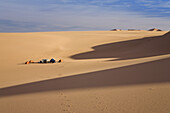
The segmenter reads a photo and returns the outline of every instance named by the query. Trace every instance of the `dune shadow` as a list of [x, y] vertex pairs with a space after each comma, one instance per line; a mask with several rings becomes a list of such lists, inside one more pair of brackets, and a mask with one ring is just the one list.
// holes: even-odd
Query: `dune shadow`
[[146, 38], [132, 40], [117, 42], [106, 44], [96, 46], [92, 47], [93, 51], [86, 52], [70, 56], [70, 58], [75, 59], [89, 59], [106, 58], [118, 58], [115, 60], [123, 60], [140, 58], [156, 56], [170, 54], [170, 32], [162, 36], [148, 37], [144, 37]]
[[166, 58], [168, 59], [164, 59], [150, 62], [144, 63], [128, 66], [111, 69], [93, 72], [74, 75], [66, 77], [58, 78], [47, 80], [29, 83], [20, 85], [3, 88], [0, 89], [0, 97], [16, 95], [43, 92], [49, 91], [66, 90], [80, 89], [93, 88], [107, 87], [124, 86], [133, 85], [144, 84], [161, 83], [170, 82], [170, 77], [169, 75], [170, 71], [169, 66], [170, 68], [170, 58]]

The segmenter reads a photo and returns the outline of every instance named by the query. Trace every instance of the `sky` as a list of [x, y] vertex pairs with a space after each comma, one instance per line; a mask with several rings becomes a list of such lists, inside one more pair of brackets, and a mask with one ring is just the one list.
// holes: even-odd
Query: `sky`
[[158, 28], [164, 30], [170, 30], [170, 0], [0, 0], [0, 32], [33, 32], [56, 31], [93, 31], [100, 30], [123, 29], [142, 29], [147, 30], [153, 28]]

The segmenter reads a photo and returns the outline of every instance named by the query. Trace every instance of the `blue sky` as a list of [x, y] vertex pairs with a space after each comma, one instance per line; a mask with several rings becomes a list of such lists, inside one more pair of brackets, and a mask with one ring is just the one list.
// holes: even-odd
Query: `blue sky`
[[101, 30], [110, 30], [115, 28], [126, 29], [142, 29], [159, 28], [165, 30], [170, 30], [170, 0], [134, 0], [136, 1], [130, 0], [0, 0], [0, 32], [19, 32], [54, 31], [78, 31]]

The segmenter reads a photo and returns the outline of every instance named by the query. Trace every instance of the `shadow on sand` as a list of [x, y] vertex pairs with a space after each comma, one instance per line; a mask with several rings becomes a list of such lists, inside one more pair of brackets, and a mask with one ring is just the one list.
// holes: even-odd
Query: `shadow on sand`
[[112, 69], [87, 73], [65, 77], [47, 80], [36, 82], [29, 83], [15, 86], [3, 88], [0, 89], [0, 97], [16, 95], [33, 93], [50, 91], [65, 90], [79, 89], [92, 88], [107, 87], [131, 85], [146, 84], [159, 83], [163, 83], [170, 82], [170, 77], [169, 75], [170, 71], [169, 66], [170, 68], [170, 58], [166, 58], [168, 59], [159, 60], [145, 63], [128, 66]]
[[123, 60], [140, 58], [156, 56], [170, 54], [170, 32], [162, 36], [150, 37], [148, 37], [140, 39], [125, 41], [113, 43], [96, 46], [92, 47], [93, 51], [82, 53], [71, 56], [72, 59], [89, 59], [106, 58], [119, 58], [115, 60]]

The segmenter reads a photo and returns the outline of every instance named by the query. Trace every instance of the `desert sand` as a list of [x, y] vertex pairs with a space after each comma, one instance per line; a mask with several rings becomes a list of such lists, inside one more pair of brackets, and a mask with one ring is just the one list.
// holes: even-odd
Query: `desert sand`
[[[0, 33], [0, 113], [169, 113], [170, 111], [170, 36], [170, 32], [166, 31], [103, 31], [69, 31], [67, 32], [44, 32], [22, 33]], [[47, 64], [24, 64], [24, 62], [29, 60], [38, 61], [43, 58], [54, 58], [57, 60], [62, 59], [63, 63]]]

